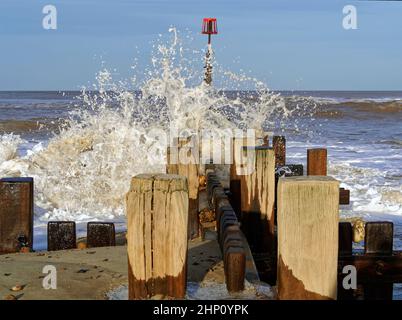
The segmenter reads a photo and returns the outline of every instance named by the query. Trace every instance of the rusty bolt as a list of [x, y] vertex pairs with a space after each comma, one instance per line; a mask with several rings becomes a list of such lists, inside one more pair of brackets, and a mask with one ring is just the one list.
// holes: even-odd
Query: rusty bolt
[[380, 276], [383, 275], [384, 269], [384, 262], [380, 260], [378, 261], [376, 261], [375, 266], [375, 270], [376, 274]]

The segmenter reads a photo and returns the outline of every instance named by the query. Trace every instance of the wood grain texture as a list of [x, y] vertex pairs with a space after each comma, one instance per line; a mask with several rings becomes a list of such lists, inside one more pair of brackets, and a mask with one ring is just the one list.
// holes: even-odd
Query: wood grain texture
[[102, 222], [89, 222], [87, 225], [87, 247], [90, 248], [97, 247], [114, 246], [116, 245], [115, 232], [115, 227], [114, 223]]
[[187, 241], [188, 209], [189, 205], [187, 180], [184, 176], [164, 174], [142, 174], [132, 178], [131, 187], [126, 197], [128, 257], [129, 263], [129, 299], [136, 299], [148, 298], [152, 296], [159, 295], [181, 298], [185, 296], [186, 280]]
[[[0, 254], [19, 252], [23, 246], [28, 247], [31, 251], [33, 242], [33, 178], [5, 178], [0, 180]], [[23, 243], [18, 239], [24, 239], [25, 243]]]
[[276, 166], [278, 167], [285, 166], [286, 162], [286, 138], [283, 136], [273, 136], [273, 148], [275, 152], [275, 158]]
[[342, 188], [340, 188], [340, 197], [339, 201], [340, 205], [349, 205], [350, 203], [350, 190]]
[[[267, 147], [254, 147], [253, 150], [255, 153], [255, 167], [251, 174], [244, 175], [240, 176], [241, 192], [241, 203], [242, 221], [248, 230], [244, 230], [245, 234], [247, 238], [256, 233], [261, 233], [260, 240], [261, 244], [254, 244], [264, 251], [271, 251], [274, 237], [274, 224], [275, 180], [275, 158], [274, 149]], [[254, 220], [249, 223], [248, 218]], [[252, 218], [257, 214], [257, 219]], [[249, 147], [247, 153], [252, 149]]]
[[337, 299], [337, 270], [338, 248], [339, 200], [339, 182], [330, 177], [320, 177], [283, 177], [279, 179], [278, 190], [278, 294], [280, 299]]
[[[378, 222], [367, 222], [365, 228], [365, 254], [368, 256], [378, 255], [379, 256], [391, 256], [393, 252], [393, 222], [380, 221]], [[393, 283], [378, 283], [370, 284], [371, 283], [364, 285], [364, 296], [366, 300], [392, 300], [393, 294]], [[376, 263], [376, 272], [382, 274], [386, 264], [380, 261]]]
[[315, 148], [317, 149], [308, 149], [307, 152], [307, 175], [311, 175], [326, 176], [327, 174], [327, 149], [319, 148]]
[[74, 221], [49, 221], [48, 224], [48, 238], [47, 236], [48, 244], [48, 251], [66, 250], [73, 249], [77, 248], [76, 239], [76, 225]]
[[168, 155], [167, 174], [174, 174], [186, 177], [188, 182], [189, 204], [189, 218], [188, 233], [189, 239], [193, 239], [199, 236], [199, 219], [198, 215], [199, 211], [199, 178], [200, 174], [198, 160], [199, 151], [197, 147], [193, 147], [190, 141], [192, 139], [188, 138], [189, 139], [178, 139], [178, 144], [177, 148], [168, 148], [167, 153]]

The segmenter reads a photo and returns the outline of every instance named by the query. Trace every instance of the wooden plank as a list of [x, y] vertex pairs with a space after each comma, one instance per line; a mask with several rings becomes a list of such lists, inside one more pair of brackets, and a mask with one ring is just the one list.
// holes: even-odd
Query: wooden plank
[[236, 218], [235, 212], [234, 214], [233, 210], [231, 206], [220, 206], [217, 211], [216, 214], [217, 229], [219, 232], [220, 223], [222, 216], [228, 214], [233, 214]]
[[243, 247], [229, 247], [226, 251], [224, 256], [225, 272], [226, 285], [229, 292], [236, 292], [244, 290], [245, 269], [246, 265], [246, 260], [245, 251]]
[[230, 207], [225, 206], [220, 209], [218, 214], [217, 217], [217, 227], [218, 237], [218, 241], [220, 241], [222, 232], [221, 227], [221, 223], [222, 225], [223, 221], [230, 217], [230, 218], [235, 219], [236, 219], [236, 216], [232, 208]]
[[307, 152], [307, 175], [313, 175], [326, 176], [327, 174], [327, 149], [319, 148], [315, 148], [317, 149], [308, 149]]
[[338, 230], [339, 218], [339, 182], [330, 177], [313, 177], [280, 177], [278, 185], [278, 297], [285, 300], [302, 299], [336, 299], [337, 293]]
[[241, 235], [241, 231], [239, 230], [234, 230], [232, 231], [227, 233], [224, 240], [222, 244], [223, 251], [226, 252], [227, 249], [232, 246], [237, 246], [242, 247], [243, 245], [243, 239]]
[[220, 186], [213, 189], [212, 202], [212, 206], [213, 210], [217, 211], [219, 201], [225, 201], [229, 202], [228, 198], [224, 190], [221, 186]]
[[188, 233], [189, 239], [193, 239], [199, 237], [199, 219], [198, 215], [199, 211], [199, 152], [198, 147], [195, 143], [195, 137], [189, 137], [176, 139], [178, 144], [177, 147], [168, 148], [167, 152], [168, 156], [167, 173], [180, 175], [186, 177], [188, 181], [189, 203], [189, 220]]
[[240, 179], [241, 171], [243, 167], [246, 163], [245, 155], [244, 151], [243, 151], [245, 147], [252, 147], [256, 146], [256, 142], [254, 140], [251, 144], [250, 139], [244, 138], [234, 138], [232, 141], [232, 163], [230, 167], [230, 180], [235, 180]]
[[115, 237], [115, 227], [114, 223], [102, 222], [88, 222], [87, 227], [87, 248], [98, 247], [116, 246]]
[[356, 268], [357, 274], [357, 282], [365, 285], [370, 284], [380, 285], [385, 283], [389, 284], [396, 283], [402, 283], [402, 252], [395, 252], [393, 255], [356, 255], [339, 257], [339, 270], [340, 274], [344, 266], [353, 264]]
[[206, 188], [208, 204], [212, 206], [212, 200], [214, 189], [218, 187], [221, 187], [221, 184], [218, 179], [215, 173], [213, 173], [211, 172], [207, 174], [207, 188]]
[[219, 244], [221, 248], [222, 252], [224, 248], [223, 247], [226, 237], [234, 233], [234, 234], [238, 234], [240, 231], [240, 226], [236, 220], [232, 221], [226, 221], [223, 228], [222, 225], [224, 224], [221, 224], [220, 235], [219, 240]]
[[[352, 254], [353, 235], [352, 224], [349, 222], [339, 222], [339, 245], [338, 243], [339, 260], [346, 256], [351, 256]], [[343, 288], [343, 280], [346, 275], [342, 273], [343, 267], [338, 264], [338, 283], [337, 300], [353, 300], [353, 296], [354, 290], [349, 289], [347, 290]]]
[[285, 136], [273, 136], [273, 147], [275, 154], [275, 163], [276, 167], [278, 167], [285, 166], [286, 162], [286, 140]]
[[74, 249], [77, 247], [76, 242], [76, 226], [75, 222], [71, 221], [49, 221], [48, 224], [48, 251], [52, 251]]
[[387, 255], [391, 255], [393, 248], [393, 222], [367, 222], [365, 229], [365, 254]]
[[350, 190], [342, 188], [340, 188], [340, 195], [339, 204], [342, 205], [349, 205], [350, 203]]
[[28, 251], [32, 250], [33, 238], [33, 178], [4, 178], [0, 180], [0, 254], [12, 253], [22, 251], [28, 249]]
[[[367, 222], [365, 229], [365, 255], [379, 255], [388, 256], [392, 255], [393, 245], [393, 222]], [[392, 300], [393, 292], [393, 284], [387, 283], [381, 284], [368, 284], [364, 286], [364, 296], [366, 300]], [[380, 270], [382, 274], [384, 267], [382, 262], [377, 262], [377, 271]]]
[[230, 197], [230, 201], [231, 205], [238, 216], [242, 215], [241, 214], [241, 194], [240, 179], [235, 179], [237, 180], [230, 180], [230, 190], [231, 194]]
[[128, 254], [129, 266], [129, 299], [143, 299], [155, 296], [184, 298], [186, 287], [188, 212], [189, 208], [187, 179], [183, 176], [166, 174], [162, 175], [142, 174], [132, 178], [131, 187], [126, 197]]
[[[245, 162], [243, 149], [247, 146], [252, 147], [256, 145], [256, 141], [250, 144], [250, 139], [244, 138], [233, 138], [232, 141], [232, 163], [230, 167], [230, 183], [229, 188], [232, 195], [230, 199], [232, 206], [238, 216], [242, 215], [241, 214], [241, 175], [240, 177], [242, 167]], [[264, 138], [264, 143], [268, 148], [269, 141]]]
[[274, 212], [275, 216], [274, 221], [278, 220], [277, 219], [277, 189], [278, 181], [281, 176], [289, 177], [294, 176], [303, 176], [303, 165], [301, 164], [286, 164], [285, 166], [276, 168], [275, 177], [275, 197]]
[[345, 256], [352, 255], [353, 234], [352, 225], [350, 222], [340, 222], [339, 225], [339, 256]]
[[[261, 252], [272, 252], [274, 243], [274, 230], [275, 220], [274, 213], [275, 191], [275, 155], [272, 148], [260, 146], [261, 147], [250, 147], [244, 149], [244, 156], [246, 157], [247, 152], [255, 152], [255, 165], [252, 173], [240, 176], [241, 184], [241, 210], [242, 214], [241, 219], [243, 232], [248, 240], [251, 247]], [[258, 239], [254, 239], [255, 242], [251, 241], [254, 236], [258, 235]]]

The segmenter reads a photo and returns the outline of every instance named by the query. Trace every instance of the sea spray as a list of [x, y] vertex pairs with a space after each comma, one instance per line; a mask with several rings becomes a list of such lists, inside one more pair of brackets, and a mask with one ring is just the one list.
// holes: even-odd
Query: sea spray
[[18, 146], [24, 141], [17, 135], [15, 135], [11, 133], [12, 134], [5, 134], [1, 136], [0, 137], [0, 165], [1, 165], [5, 162], [16, 158], [18, 154], [17, 152]]
[[190, 129], [196, 132], [205, 129], [239, 128], [260, 130], [273, 129], [278, 120], [279, 115], [285, 119], [290, 113], [281, 97], [269, 91], [263, 83], [249, 77], [238, 76], [233, 73], [226, 80], [230, 87], [235, 87], [244, 81], [253, 83], [253, 91], [231, 93], [224, 89], [216, 89], [201, 82], [193, 84], [195, 72], [191, 70], [191, 59], [184, 59], [182, 44], [178, 37], [175, 29], [171, 29], [173, 40], [169, 44], [158, 43], [156, 52], [152, 58], [152, 65], [148, 67], [145, 79], [139, 84], [135, 75], [128, 81], [115, 81], [110, 71], [103, 69], [97, 75], [97, 83], [91, 88], [84, 88], [79, 98], [81, 107], [74, 110], [60, 127], [58, 133], [44, 145], [37, 146], [23, 158], [7, 160], [23, 163], [17, 166], [9, 166], [13, 171], [1, 171], [0, 175], [31, 176], [35, 178], [35, 192], [36, 214], [39, 221], [69, 219], [77, 221], [99, 219], [116, 219], [124, 214], [124, 196], [129, 188], [131, 177], [139, 173], [154, 172], [165, 172], [166, 141], [162, 141], [154, 134], [156, 129], [168, 132], [172, 127], [180, 130]]

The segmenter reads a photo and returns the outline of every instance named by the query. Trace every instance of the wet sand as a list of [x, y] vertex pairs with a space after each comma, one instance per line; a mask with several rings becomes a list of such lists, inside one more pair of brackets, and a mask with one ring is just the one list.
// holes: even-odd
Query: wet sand
[[[0, 286], [0, 299], [10, 298], [10, 294], [20, 300], [40, 300], [57, 299], [63, 300], [80, 299], [96, 299], [101, 300], [108, 299], [111, 293], [121, 287], [126, 288], [128, 284], [127, 271], [127, 250], [126, 246], [68, 250], [62, 251], [8, 254], [0, 256], [0, 275], [2, 279]], [[199, 238], [189, 242], [188, 261], [188, 282], [192, 287], [196, 284], [206, 290], [210, 287], [224, 289], [225, 285], [223, 263], [219, 246], [216, 240], [203, 241]], [[255, 296], [256, 292], [250, 283], [258, 284], [258, 278], [253, 262], [249, 259], [247, 263], [247, 276], [248, 288], [242, 297], [249, 298], [262, 298]], [[44, 289], [42, 283], [45, 276], [42, 271], [46, 265], [52, 265], [56, 267], [57, 273], [57, 289]], [[18, 285], [22, 286], [22, 290], [14, 292], [10, 289]], [[223, 292], [223, 298], [231, 297], [227, 293]]]

